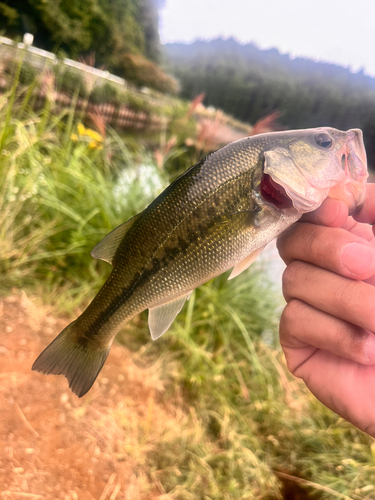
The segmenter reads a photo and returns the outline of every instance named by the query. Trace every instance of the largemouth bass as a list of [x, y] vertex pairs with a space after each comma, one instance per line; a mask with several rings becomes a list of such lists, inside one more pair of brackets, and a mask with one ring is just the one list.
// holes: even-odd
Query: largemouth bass
[[179, 177], [142, 212], [109, 233], [90, 253], [94, 257], [113, 264], [112, 273], [97, 295], [81, 316], [66, 327], [35, 361], [32, 368], [40, 372], [65, 375], [73, 392], [81, 397], [91, 388], [106, 359], [115, 336], [122, 325], [145, 309], [149, 309], [149, 326], [152, 338], [156, 339], [166, 332], [194, 289], [209, 280], [232, 268], [231, 278], [235, 277], [250, 265], [266, 245], [305, 213], [315, 210], [329, 196], [344, 200], [352, 213], [364, 202], [367, 175], [366, 155], [361, 131], [356, 129], [345, 132], [326, 127], [313, 129], [263, 134], [239, 140], [224, 147], [195, 164]]

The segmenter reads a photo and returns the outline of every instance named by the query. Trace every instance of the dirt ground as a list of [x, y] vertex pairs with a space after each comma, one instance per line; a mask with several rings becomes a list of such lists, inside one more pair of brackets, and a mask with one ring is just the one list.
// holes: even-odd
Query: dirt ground
[[136, 431], [140, 433], [149, 423], [150, 406], [154, 418], [166, 419], [166, 409], [158, 406], [155, 396], [157, 390], [142, 370], [133, 363], [129, 352], [123, 347], [114, 345], [101, 375], [89, 393], [80, 400], [69, 389], [65, 377], [44, 375], [31, 371], [32, 364], [38, 354], [61, 330], [69, 322], [54, 317], [48, 308], [38, 306], [23, 293], [0, 299], [0, 500], [17, 499], [142, 500], [168, 498], [162, 491], [159, 485], [146, 475], [138, 465], [136, 446], [142, 439], [140, 435], [132, 448], [129, 434]]

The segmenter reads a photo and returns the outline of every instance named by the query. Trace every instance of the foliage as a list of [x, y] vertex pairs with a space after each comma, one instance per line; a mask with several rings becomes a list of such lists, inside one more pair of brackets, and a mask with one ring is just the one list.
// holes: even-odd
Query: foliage
[[0, 12], [2, 16], [3, 20], [3, 26], [6, 25], [9, 27], [17, 23], [19, 16], [16, 9], [13, 8], [3, 2], [0, 2]]
[[[19, 73], [19, 82], [25, 86], [29, 86], [34, 83], [37, 76], [37, 70], [33, 66], [24, 61], [20, 68]], [[8, 61], [4, 65], [3, 71], [7, 76], [7, 80], [11, 80], [15, 71], [17, 71], [16, 64]]]
[[[26, 31], [34, 35], [36, 45], [52, 52], [64, 52], [67, 56], [77, 59], [79, 55], [95, 51], [97, 63], [112, 71], [130, 78], [139, 85], [147, 85], [168, 91], [175, 91], [175, 81], [154, 64], [160, 60], [160, 44], [158, 30], [158, 19], [157, 0], [80, 0], [72, 2], [67, 0], [56, 2], [52, 0], [3, 0], [0, 4], [0, 29], [8, 36], [12, 38], [22, 37]], [[132, 60], [131, 55], [137, 55], [138, 59]]]
[[[55, 78], [57, 88], [63, 89], [67, 93], [70, 95], [77, 95], [80, 97], [88, 97], [88, 92], [85, 81], [82, 75], [82, 73], [68, 67], [64, 67], [63, 65], [57, 65], [54, 69]], [[23, 63], [22, 67], [25, 65]]]
[[[53, 288], [68, 285], [79, 303], [88, 291], [87, 282], [88, 277], [98, 279], [105, 267], [88, 256], [93, 247], [108, 231], [136, 213], [147, 204], [147, 196], [140, 199], [136, 189], [130, 192], [126, 199], [115, 198], [113, 194], [121, 170], [134, 165], [135, 161], [123, 142], [113, 130], [108, 129], [105, 139], [95, 131], [74, 124], [74, 109], [57, 115], [51, 114], [48, 102], [39, 115], [27, 110], [27, 120], [22, 120], [20, 113], [25, 113], [25, 103], [16, 111], [20, 104], [13, 104], [17, 96], [9, 100], [6, 95], [1, 98], [0, 114], [2, 126], [0, 137], [0, 205], [1, 209], [0, 228], [1, 249], [0, 254], [0, 286], [4, 290], [14, 285], [40, 283], [47, 279], [47, 284]], [[138, 145], [137, 157], [141, 151]]]
[[96, 86], [91, 93], [90, 97], [90, 101], [97, 104], [102, 103], [118, 103], [120, 97], [117, 88], [112, 85], [108, 83], [104, 83], [106, 84], [100, 86]]
[[251, 44], [241, 45], [232, 39], [226, 40], [218, 39], [210, 42], [198, 41], [190, 45], [176, 44], [166, 44], [165, 50], [168, 57], [170, 68], [181, 83], [183, 97], [191, 99], [202, 91], [206, 94], [206, 104], [220, 108], [241, 120], [253, 123], [277, 108], [281, 113], [280, 122], [288, 128], [306, 128], [322, 126], [332, 126], [344, 130], [357, 127], [363, 129], [370, 164], [375, 164], [375, 80], [366, 76], [361, 72], [354, 74], [347, 69], [332, 64], [320, 63], [301, 58], [292, 59], [287, 55], [280, 54], [276, 49], [260, 50]]
[[28, 64], [23, 64], [21, 68], [20, 74], [19, 78], [21, 83], [25, 85], [29, 85], [33, 83], [36, 77], [37, 73], [37, 72], [34, 67]]
[[176, 94], [178, 89], [176, 80], [162, 71], [160, 67], [143, 57], [144, 56], [127, 53], [125, 53], [119, 56], [115, 69], [117, 74], [136, 84], [153, 88], [162, 92]]
[[94, 130], [84, 127], [83, 123], [78, 123], [77, 128], [77, 133], [72, 133], [70, 137], [72, 141], [81, 141], [87, 144], [90, 148], [101, 149], [103, 148], [103, 136], [99, 133]]
[[160, 0], [139, 0], [139, 7], [138, 5], [140, 22], [143, 27], [145, 40], [145, 54], [148, 59], [155, 62], [160, 62], [161, 56], [161, 49], [158, 28], [159, 22], [158, 9], [162, 3]]

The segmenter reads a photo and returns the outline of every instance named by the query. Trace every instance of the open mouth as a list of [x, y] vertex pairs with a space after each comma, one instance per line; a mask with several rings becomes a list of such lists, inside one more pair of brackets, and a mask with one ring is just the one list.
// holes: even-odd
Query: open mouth
[[260, 187], [261, 196], [265, 201], [274, 205], [278, 209], [284, 209], [292, 207], [293, 205], [291, 200], [286, 193], [285, 189], [281, 186], [275, 182], [273, 180], [269, 174], [263, 174]]

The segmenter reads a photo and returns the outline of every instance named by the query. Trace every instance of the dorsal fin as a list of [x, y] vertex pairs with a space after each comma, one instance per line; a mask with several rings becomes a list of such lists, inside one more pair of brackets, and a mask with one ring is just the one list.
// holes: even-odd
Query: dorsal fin
[[232, 272], [229, 277], [228, 280], [230, 280], [237, 276], [247, 269], [256, 259], [258, 257], [265, 247], [266, 246], [264, 246], [257, 249], [252, 252], [244, 259], [236, 264], [233, 269]]
[[90, 253], [92, 257], [105, 261], [112, 264], [114, 256], [118, 248], [126, 233], [130, 228], [138, 217], [138, 214], [113, 230], [102, 239], [93, 249]]

